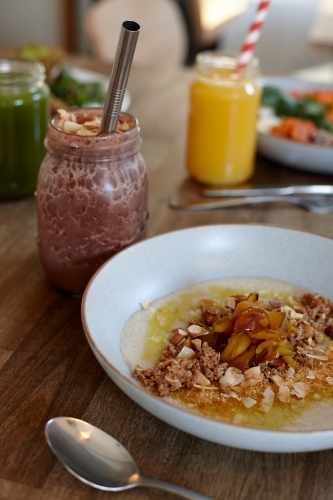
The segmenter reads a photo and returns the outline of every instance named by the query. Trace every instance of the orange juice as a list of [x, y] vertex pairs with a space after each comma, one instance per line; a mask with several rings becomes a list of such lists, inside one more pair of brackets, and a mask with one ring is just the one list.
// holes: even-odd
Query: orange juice
[[197, 56], [196, 68], [197, 76], [190, 89], [190, 106], [189, 113], [186, 164], [189, 174], [196, 180], [204, 184], [227, 185], [236, 184], [247, 180], [252, 176], [254, 168], [254, 159], [256, 143], [256, 123], [261, 91], [257, 81], [258, 71], [258, 63], [254, 60], [244, 73], [238, 74], [233, 71], [237, 61], [212, 52], [203, 52]]

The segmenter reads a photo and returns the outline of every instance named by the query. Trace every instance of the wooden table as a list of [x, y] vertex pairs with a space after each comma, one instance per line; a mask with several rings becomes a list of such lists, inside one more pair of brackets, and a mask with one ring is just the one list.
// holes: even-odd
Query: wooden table
[[[227, 500], [323, 500], [332, 498], [333, 482], [331, 463], [333, 451], [298, 454], [269, 454], [232, 449], [193, 437], [158, 420], [135, 404], [116, 387], [96, 361], [85, 338], [80, 317], [81, 298], [56, 290], [45, 278], [39, 262], [36, 240], [36, 206], [34, 198], [0, 202], [0, 233], [1, 237], [0, 286], [0, 499], [21, 500], [65, 500], [108, 499], [112, 495], [86, 486], [66, 472], [48, 448], [44, 436], [44, 426], [49, 418], [60, 415], [81, 418], [94, 424], [111, 434], [127, 447], [136, 459], [142, 473], [186, 486], [216, 499]], [[190, 70], [145, 70], [132, 68], [129, 84], [132, 101], [130, 111], [140, 120], [143, 142], [143, 153], [149, 169], [150, 189], [150, 217], [148, 229], [148, 237], [178, 229], [206, 224], [241, 223], [277, 224], [311, 231], [333, 237], [333, 215], [315, 215], [295, 206], [286, 204], [265, 205], [203, 213], [174, 212], [168, 206], [168, 196], [180, 191], [195, 191], [198, 187], [188, 180], [184, 168], [184, 150], [186, 126], [188, 83], [191, 77]], [[333, 177], [303, 173], [258, 158], [255, 178], [263, 182], [298, 183], [332, 183]], [[177, 497], [156, 490], [137, 489], [113, 495], [118, 499], [169, 499]], [[74, 63], [109, 74], [109, 67], [76, 59]]]

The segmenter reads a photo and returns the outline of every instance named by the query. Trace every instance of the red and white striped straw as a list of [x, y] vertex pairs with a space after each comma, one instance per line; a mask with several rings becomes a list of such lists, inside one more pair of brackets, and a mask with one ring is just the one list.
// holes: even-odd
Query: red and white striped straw
[[236, 68], [236, 72], [240, 72], [248, 65], [252, 58], [254, 50], [259, 39], [261, 33], [262, 27], [267, 16], [271, 0], [261, 0], [256, 12], [251, 26], [246, 37], [238, 58], [238, 62]]

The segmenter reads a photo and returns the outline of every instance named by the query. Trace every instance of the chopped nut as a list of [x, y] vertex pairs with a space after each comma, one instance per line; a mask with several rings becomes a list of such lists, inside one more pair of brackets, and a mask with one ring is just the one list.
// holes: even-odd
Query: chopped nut
[[203, 335], [207, 335], [209, 332], [208, 330], [198, 325], [191, 325], [187, 328], [188, 334], [189, 332], [190, 337], [195, 338]]
[[175, 332], [170, 341], [173, 345], [177, 345], [179, 344], [186, 339], [187, 335], [187, 332], [179, 328], [175, 331]]
[[280, 376], [276, 374], [271, 377], [271, 378], [279, 387], [283, 385], [284, 385], [285, 382], [283, 378]]
[[245, 377], [245, 379], [252, 379], [260, 381], [263, 379], [263, 374], [262, 374], [259, 366], [258, 366], [247, 369], [244, 373]]
[[302, 399], [306, 397], [306, 396], [309, 392], [309, 389], [307, 385], [303, 382], [297, 382], [293, 384], [292, 385], [293, 389], [294, 389], [291, 393], [297, 396]]
[[289, 367], [286, 375], [286, 379], [290, 379], [294, 374], [295, 373], [295, 369], [291, 367]]
[[202, 341], [199, 339], [194, 339], [191, 341], [191, 345], [196, 349], [194, 350], [200, 351], [201, 349]]
[[209, 386], [210, 384], [210, 380], [206, 377], [203, 374], [203, 373], [196, 369], [194, 372], [193, 379], [194, 383], [195, 383], [201, 386]]
[[245, 426], [247, 424], [248, 420], [248, 419], [245, 415], [238, 413], [234, 416], [233, 422], [232, 423], [236, 425], [240, 425]]
[[307, 379], [315, 379], [316, 377], [315, 371], [313, 370], [309, 370], [306, 376]]
[[290, 314], [290, 318], [292, 319], [296, 319], [298, 320], [303, 318], [303, 314], [297, 312], [293, 309], [291, 309]]
[[241, 398], [241, 401], [246, 408], [250, 408], [256, 404], [257, 402], [256, 400], [250, 397], [243, 397], [245, 398]]
[[84, 128], [79, 129], [76, 133], [76, 135], [81, 136], [94, 136], [98, 134], [98, 132], [97, 130], [95, 131], [87, 129], [83, 127]]
[[177, 357], [177, 359], [191, 359], [196, 355], [194, 351], [192, 349], [185, 346], [184, 346], [179, 353]]
[[262, 410], [266, 413], [269, 412], [274, 402], [275, 395], [273, 391], [268, 386], [263, 393], [263, 398], [260, 405]]
[[74, 122], [66, 120], [63, 125], [62, 130], [67, 133], [71, 134], [75, 134], [83, 128], [83, 126]]
[[144, 310], [147, 310], [149, 308], [150, 304], [148, 301], [143, 301], [142, 300], [141, 305]]
[[233, 295], [232, 297], [228, 297], [226, 300], [225, 305], [230, 308], [234, 310], [236, 307], [236, 299]]
[[235, 386], [239, 384], [245, 380], [245, 376], [243, 375], [241, 371], [236, 368], [232, 367], [229, 367], [226, 371], [224, 375], [221, 377], [219, 381], [221, 385], [230, 386]]
[[283, 403], [290, 403], [290, 390], [288, 386], [284, 385], [280, 385], [279, 388], [278, 394], [277, 396], [280, 402], [281, 401]]

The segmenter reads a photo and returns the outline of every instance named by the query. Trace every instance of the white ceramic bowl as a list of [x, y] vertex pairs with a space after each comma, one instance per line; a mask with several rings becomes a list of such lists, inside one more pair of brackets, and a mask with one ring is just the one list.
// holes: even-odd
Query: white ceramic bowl
[[[261, 131], [262, 125], [258, 120], [257, 149], [258, 153], [265, 157], [282, 164], [301, 170], [324, 174], [333, 174], [333, 147], [326, 147], [313, 144], [305, 144], [290, 140], [270, 135]], [[325, 89], [332, 91], [333, 86], [326, 83], [310, 82], [296, 78], [274, 77], [267, 77], [260, 80], [262, 86], [270, 86], [278, 88], [280, 91], [288, 93], [294, 91], [302, 92]]]
[[143, 300], [150, 301], [192, 284], [221, 277], [243, 276], [270, 277], [286, 281], [333, 298], [333, 240], [310, 233], [285, 228], [255, 225], [239, 225], [206, 226], [176, 231], [141, 242], [121, 252], [104, 264], [90, 281], [85, 291], [82, 304], [82, 320], [87, 339], [98, 361], [109, 376], [132, 400], [157, 417], [173, 426], [194, 435], [217, 443], [251, 450], [275, 452], [299, 452], [333, 448], [333, 421], [331, 429], [311, 432], [271, 431], [225, 424], [178, 408], [147, 392], [136, 383], [124, 362], [120, 350], [120, 338], [122, 329], [129, 316], [139, 308]]

